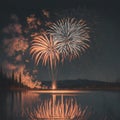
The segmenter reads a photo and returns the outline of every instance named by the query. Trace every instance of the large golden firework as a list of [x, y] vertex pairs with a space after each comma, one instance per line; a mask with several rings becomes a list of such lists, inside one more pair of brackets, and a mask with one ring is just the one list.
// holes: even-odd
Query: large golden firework
[[49, 64], [51, 69], [55, 68], [57, 63], [57, 61], [58, 63], [60, 59], [58, 50], [57, 49], [57, 45], [58, 43], [54, 41], [53, 40], [52, 36], [47, 34], [42, 33], [44, 34], [34, 37], [34, 38], [32, 42], [32, 45], [30, 49], [30, 54], [32, 54], [32, 55], [35, 59], [35, 63], [38, 64], [40, 60], [42, 60], [42, 64], [45, 65], [48, 63]]

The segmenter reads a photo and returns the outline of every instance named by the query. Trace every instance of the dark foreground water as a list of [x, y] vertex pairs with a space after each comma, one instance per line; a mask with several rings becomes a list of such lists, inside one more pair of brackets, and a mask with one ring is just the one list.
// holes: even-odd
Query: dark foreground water
[[0, 120], [120, 120], [120, 92], [116, 92], [96, 91], [90, 91], [77, 94], [46, 94], [34, 93], [29, 91], [25, 92], [13, 92], [1, 91], [0, 94]]

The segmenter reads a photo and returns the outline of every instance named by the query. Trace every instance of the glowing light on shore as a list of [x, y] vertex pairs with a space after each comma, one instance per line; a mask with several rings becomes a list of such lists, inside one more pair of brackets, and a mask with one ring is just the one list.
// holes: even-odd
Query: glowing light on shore
[[57, 89], [57, 86], [56, 81], [55, 79], [52, 83], [52, 88], [53, 90]]
[[47, 31], [53, 36], [53, 40], [59, 42], [59, 46], [58, 44], [57, 49], [62, 57], [62, 62], [67, 56], [69, 60], [73, 59], [74, 58], [79, 57], [82, 52], [83, 52], [89, 47], [88, 42], [90, 37], [89, 36], [89, 32], [88, 28], [89, 29], [86, 24], [84, 20], [80, 20], [78, 21], [74, 18], [65, 18], [61, 19], [54, 23], [48, 28], [51, 28]]

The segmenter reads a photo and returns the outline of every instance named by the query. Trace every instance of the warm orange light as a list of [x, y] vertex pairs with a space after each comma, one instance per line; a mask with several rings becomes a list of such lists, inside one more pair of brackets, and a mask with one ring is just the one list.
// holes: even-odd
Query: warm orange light
[[56, 81], [54, 80], [52, 83], [52, 88], [53, 90], [57, 89]]
[[36, 107], [38, 108], [33, 109], [33, 111], [27, 114], [29, 115], [29, 116], [32, 120], [37, 119], [52, 120], [87, 120], [87, 119], [89, 115], [88, 113], [87, 115], [87, 107], [83, 109], [82, 109], [78, 106], [77, 102], [74, 98], [70, 98], [64, 99], [64, 97], [65, 96], [61, 95], [61, 99], [57, 99], [55, 94], [54, 96], [53, 94], [52, 99], [46, 100], [45, 100], [38, 106]]
[[43, 34], [35, 37], [34, 38], [32, 42], [32, 45], [30, 49], [30, 54], [32, 54], [32, 55], [35, 59], [35, 63], [38, 64], [40, 60], [42, 60], [42, 64], [45, 65], [48, 63], [49, 64], [51, 69], [55, 68], [56, 67], [56, 63], [59, 62], [60, 59], [59, 54], [57, 50], [57, 45], [58, 43], [53, 41], [53, 39], [51, 35]]

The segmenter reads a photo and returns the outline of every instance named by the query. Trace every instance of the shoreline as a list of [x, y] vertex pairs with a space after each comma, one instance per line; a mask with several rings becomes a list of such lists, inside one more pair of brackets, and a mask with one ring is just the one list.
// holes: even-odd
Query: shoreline
[[40, 93], [54, 93], [54, 92], [58, 93], [62, 92], [65, 93], [63, 92], [68, 93], [68, 92], [75, 93], [76, 92], [77, 93], [89, 91], [118, 91], [119, 92], [120, 91], [120, 87], [109, 87], [103, 88], [105, 87], [101, 88], [103, 87], [96, 88], [89, 87], [85, 88], [78, 88], [80, 89], [75, 88], [69, 89], [71, 88], [57, 89], [52, 90], [54, 89], [37, 89], [23, 88], [0, 88], [0, 92], [1, 90], [10, 91], [20, 91], [18, 92], [22, 91], [20, 92], [27, 91], [28, 91]]

